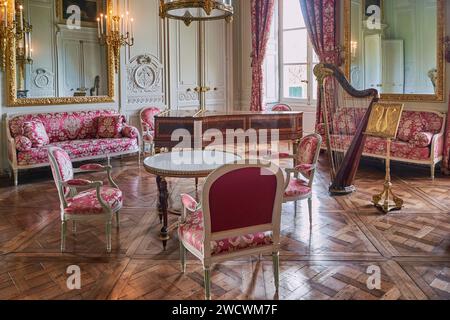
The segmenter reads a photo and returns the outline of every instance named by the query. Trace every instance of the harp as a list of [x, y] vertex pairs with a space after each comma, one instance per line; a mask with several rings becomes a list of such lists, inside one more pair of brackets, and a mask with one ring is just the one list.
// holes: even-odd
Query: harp
[[354, 182], [356, 174], [363, 151], [366, 138], [364, 134], [367, 127], [371, 111], [373, 106], [379, 99], [378, 91], [374, 89], [363, 90], [361, 91], [352, 87], [338, 67], [331, 64], [318, 64], [314, 69], [314, 73], [317, 78], [320, 91], [319, 102], [322, 107], [322, 123], [319, 123], [318, 131], [325, 136], [325, 141], [330, 163], [330, 169], [331, 184], [329, 189], [331, 194], [337, 195], [342, 194], [348, 194], [355, 191]]

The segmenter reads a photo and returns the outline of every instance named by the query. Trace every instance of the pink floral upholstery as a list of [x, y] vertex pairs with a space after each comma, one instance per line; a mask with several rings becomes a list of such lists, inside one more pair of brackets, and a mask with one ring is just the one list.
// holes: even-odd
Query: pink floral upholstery
[[15, 139], [16, 150], [19, 151], [28, 151], [32, 149], [32, 143], [30, 139], [24, 136], [16, 136]]
[[[96, 189], [92, 189], [87, 191], [79, 193], [79, 194], [72, 198], [67, 199], [68, 206], [65, 210], [65, 214], [75, 214], [79, 215], [86, 214], [100, 214], [104, 212], [103, 208], [97, 198]], [[111, 207], [113, 211], [121, 207], [123, 203], [123, 199], [122, 192], [118, 189], [110, 187], [101, 187], [100, 192], [102, 200], [109, 206]]]
[[[319, 143], [319, 139], [313, 135], [311, 135], [302, 139], [298, 147], [297, 155], [297, 163], [305, 165], [312, 164], [314, 164], [315, 157], [317, 152], [320, 147]], [[308, 176], [309, 172], [305, 174]]]
[[[416, 160], [428, 160], [430, 157], [430, 147], [419, 148], [410, 143], [399, 141], [393, 141], [391, 147], [391, 156], [395, 158], [407, 159]], [[364, 153], [369, 154], [382, 156], [386, 156], [386, 150], [387, 144], [385, 139], [373, 137], [368, 137], [365, 144]], [[338, 149], [343, 147], [348, 148], [353, 140], [353, 136], [332, 136], [332, 145]]]
[[28, 121], [23, 123], [23, 135], [28, 138], [31, 142], [33, 147], [41, 147], [46, 145], [49, 144], [50, 140], [48, 136], [45, 128], [42, 122], [38, 121]]
[[120, 138], [121, 136], [122, 129], [124, 125], [124, 119], [122, 115], [113, 115], [109, 116], [100, 116], [97, 120], [97, 126], [98, 124], [97, 133], [97, 138]]
[[132, 126], [126, 125], [125, 125], [122, 130], [122, 136], [128, 138], [132, 139], [136, 139], [139, 137], [139, 133], [138, 129]]
[[155, 116], [161, 112], [162, 111], [158, 108], [154, 107], [150, 107], [145, 109], [141, 112], [141, 121], [143, 125], [145, 125], [144, 131], [154, 131], [155, 127], [154, 126], [155, 120]]
[[[61, 148], [67, 152], [72, 160], [75, 160], [92, 157], [125, 152], [132, 152], [138, 150], [138, 143], [136, 139], [122, 138], [116, 139], [102, 139], [80, 140], [59, 142], [48, 145]], [[40, 148], [32, 148], [31, 150], [17, 153], [18, 164], [24, 166], [48, 163], [48, 156], [47, 147], [42, 147]]]
[[73, 179], [65, 182], [65, 184], [71, 187], [89, 186], [89, 185], [93, 184], [93, 182], [88, 180], [82, 179]]
[[141, 116], [141, 125], [143, 133], [142, 132], [142, 137], [144, 141], [149, 143], [153, 143], [154, 139], [155, 123], [155, 116], [161, 112], [162, 111], [158, 108], [154, 107], [150, 107], [143, 110], [142, 109]]
[[305, 173], [312, 171], [316, 167], [312, 164], [302, 164], [298, 165], [294, 168], [298, 171]]
[[[210, 245], [211, 247], [211, 255], [215, 256], [216, 255], [267, 245], [272, 245], [272, 238], [270, 234], [262, 233], [257, 233], [244, 236], [225, 239], [218, 241], [211, 241]], [[196, 212], [189, 214], [184, 224], [180, 225], [179, 230], [179, 234], [185, 242], [189, 244], [203, 254], [203, 237], [204, 233], [203, 220], [203, 211], [196, 211]]]
[[38, 121], [44, 124], [45, 129], [50, 139], [50, 143], [71, 140], [91, 139], [96, 138], [97, 130], [97, 117], [105, 115], [117, 115], [118, 113], [112, 110], [97, 110], [93, 111], [72, 112], [32, 114], [26, 114], [14, 117], [9, 120], [9, 125], [11, 136], [14, 138], [22, 134], [23, 123], [29, 121]]
[[308, 183], [303, 180], [299, 179], [291, 179], [288, 186], [285, 191], [285, 197], [298, 197], [305, 196], [309, 195], [312, 191], [312, 190], [308, 185]]
[[104, 171], [106, 167], [100, 164], [86, 164], [79, 167], [79, 169], [83, 171]]
[[285, 104], [277, 104], [272, 107], [272, 111], [279, 112], [287, 112], [292, 111], [292, 108], [289, 106]]
[[415, 146], [420, 148], [429, 147], [432, 143], [432, 139], [433, 141], [434, 134], [429, 132], [419, 132], [415, 134], [414, 139], [410, 142]]
[[[417, 111], [404, 111], [401, 119], [399, 128], [398, 139], [392, 142], [391, 153], [392, 157], [404, 160], [425, 161], [431, 161], [432, 151], [435, 159], [443, 155], [443, 139], [437, 139], [434, 150], [431, 150], [431, 145], [436, 135], [442, 132], [444, 122], [444, 118], [438, 114], [433, 112]], [[364, 155], [386, 156], [386, 143], [385, 139], [371, 137], [367, 137], [364, 150]], [[331, 140], [333, 148], [340, 149], [348, 148], [353, 140], [353, 135], [349, 134], [343, 134], [344, 130], [338, 134], [331, 134]], [[325, 124], [318, 124], [316, 129], [323, 137], [325, 143]], [[348, 113], [356, 113], [353, 111], [345, 110]], [[362, 109], [355, 114], [358, 114], [364, 110]], [[341, 120], [345, 119], [342, 115]]]
[[407, 142], [413, 140], [416, 134], [422, 132], [424, 129], [424, 121], [419, 112], [410, 112], [406, 111], [402, 117], [399, 128], [398, 133], [398, 139], [402, 141]]
[[74, 175], [72, 163], [68, 154], [63, 150], [59, 148], [51, 148], [50, 151], [52, 155], [56, 162], [56, 168], [52, 162], [51, 163], [52, 170], [54, 174], [53, 175], [57, 184], [60, 182], [57, 179], [57, 175], [54, 173], [58, 172], [61, 181], [64, 182], [73, 179]]
[[185, 194], [182, 194], [181, 197], [184, 208], [186, 208], [191, 211], [196, 211], [198, 207], [198, 203], [197, 202], [194, 198], [189, 195]]

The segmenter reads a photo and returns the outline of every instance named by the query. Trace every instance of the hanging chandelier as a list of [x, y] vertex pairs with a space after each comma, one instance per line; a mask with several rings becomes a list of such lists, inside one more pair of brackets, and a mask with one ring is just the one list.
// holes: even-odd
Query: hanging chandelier
[[234, 13], [232, 2], [232, 0], [160, 0], [160, 15], [162, 19], [167, 18], [181, 20], [188, 26], [190, 25], [192, 21], [219, 20], [224, 19], [228, 22], [230, 22]]

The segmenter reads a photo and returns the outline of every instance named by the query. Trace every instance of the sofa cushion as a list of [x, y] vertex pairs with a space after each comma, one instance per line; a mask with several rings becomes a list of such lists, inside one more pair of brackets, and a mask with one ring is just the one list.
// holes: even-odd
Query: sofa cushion
[[407, 142], [412, 141], [417, 133], [424, 131], [424, 121], [420, 113], [418, 112], [405, 111], [402, 116], [399, 127], [398, 134], [398, 139], [402, 141]]
[[106, 116], [101, 116], [97, 118], [97, 138], [120, 138], [122, 129], [124, 125], [124, 117], [121, 115], [108, 115]]
[[24, 136], [18, 136], [14, 139], [15, 141], [16, 150], [21, 151], [27, 151], [32, 149], [32, 143], [30, 139]]
[[138, 138], [139, 136], [139, 131], [134, 127], [129, 125], [125, 125], [122, 130], [122, 136], [127, 138], [134, 139]]
[[106, 115], [117, 115], [118, 113], [113, 110], [90, 110], [92, 111], [68, 112], [44, 113], [36, 114], [26, 114], [13, 117], [9, 120], [9, 125], [11, 136], [14, 138], [22, 134], [23, 123], [29, 121], [39, 121], [43, 123], [51, 143], [70, 140], [74, 140], [91, 139], [96, 138], [97, 130], [96, 120], [99, 116]]
[[411, 142], [412, 145], [416, 147], [429, 147], [431, 144], [433, 140], [434, 134], [429, 132], [420, 132], [415, 134], [414, 138]]
[[[212, 256], [229, 253], [252, 248], [274, 244], [273, 242], [271, 234], [260, 232], [243, 236], [228, 238], [210, 242], [211, 252]], [[204, 236], [203, 214], [202, 210], [189, 214], [186, 219], [185, 223], [180, 225], [178, 231], [180, 239], [187, 243], [203, 254]]]
[[[407, 142], [399, 141], [393, 141], [391, 147], [391, 156], [397, 158], [412, 160], [430, 160], [431, 151], [429, 147], [417, 147]], [[386, 150], [387, 144], [386, 140], [382, 138], [372, 137], [367, 137], [364, 149], [364, 154], [367, 155], [386, 156]], [[337, 149], [347, 149], [350, 145], [353, 139], [353, 136], [332, 135], [331, 139], [333, 147]]]
[[50, 140], [48, 136], [45, 128], [42, 122], [38, 121], [28, 121], [23, 123], [23, 128], [22, 126], [23, 134], [24, 136], [28, 138], [31, 142], [33, 147], [41, 147], [46, 145], [49, 144]]
[[[82, 159], [99, 156], [99, 157], [111, 154], [125, 152], [136, 152], [139, 150], [137, 139], [119, 138], [115, 139], [102, 139], [80, 140], [58, 142], [48, 145], [61, 148], [67, 152], [72, 160]], [[42, 164], [48, 164], [48, 156], [47, 147], [33, 148], [30, 150], [22, 152], [18, 152], [18, 164], [22, 166]]]
[[[68, 208], [65, 209], [65, 213], [69, 215], [77, 215], [100, 214], [104, 212], [102, 205], [98, 201], [96, 189], [91, 189], [80, 193], [72, 198], [67, 199]], [[123, 202], [123, 198], [122, 191], [118, 189], [110, 187], [100, 187], [100, 194], [104, 202], [114, 211], [120, 208]]]

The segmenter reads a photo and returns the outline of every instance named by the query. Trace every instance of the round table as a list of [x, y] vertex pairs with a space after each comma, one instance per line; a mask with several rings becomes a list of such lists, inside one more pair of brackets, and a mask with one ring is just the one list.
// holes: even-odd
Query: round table
[[166, 178], [193, 178], [197, 179], [206, 177], [211, 173], [223, 165], [233, 163], [242, 159], [233, 153], [209, 150], [183, 150], [159, 154], [149, 157], [144, 160], [144, 167], [147, 172], [156, 175], [156, 181], [159, 195], [158, 208], [160, 215], [160, 219], [163, 225], [160, 234], [164, 249], [166, 249], [167, 242], [170, 238], [169, 231], [171, 229], [168, 224], [168, 199], [169, 195], [168, 191]]

